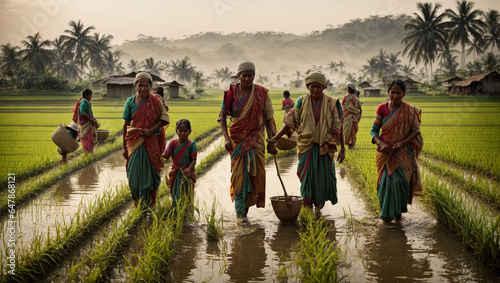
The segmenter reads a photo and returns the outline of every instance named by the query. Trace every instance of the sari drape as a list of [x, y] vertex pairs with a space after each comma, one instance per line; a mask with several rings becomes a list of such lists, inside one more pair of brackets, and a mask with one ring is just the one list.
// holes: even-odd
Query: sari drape
[[358, 124], [360, 119], [361, 105], [359, 100], [355, 94], [350, 94], [343, 97], [342, 103], [343, 113], [343, 132], [345, 144], [353, 146], [356, 144], [356, 135], [358, 131]]
[[[413, 141], [408, 144], [406, 148], [396, 152], [394, 151], [389, 154], [385, 154], [378, 149], [376, 157], [377, 171], [379, 176], [377, 189], [379, 197], [380, 206], [382, 211], [381, 216], [382, 219], [390, 220], [404, 212], [407, 212], [407, 204], [411, 204], [413, 195], [422, 195], [421, 175], [419, 170], [418, 159], [419, 154], [423, 146], [423, 138], [420, 133]], [[391, 148], [395, 143], [403, 140], [409, 135], [414, 132], [420, 132], [421, 114], [421, 109], [407, 103], [403, 102], [401, 106], [382, 121], [380, 138], [387, 142]]]
[[81, 141], [84, 152], [92, 152], [94, 147], [97, 143], [97, 129], [90, 121], [82, 120], [81, 117], [81, 105], [84, 100], [88, 106], [87, 108], [89, 113], [86, 114], [93, 118], [94, 118], [91, 107], [91, 102], [84, 98], [80, 98], [77, 102], [73, 110], [73, 116], [72, 120], [79, 125], [80, 129], [80, 133]]
[[334, 155], [337, 150], [337, 145], [340, 141], [341, 130], [342, 108], [339, 101], [335, 98], [323, 94], [319, 104], [313, 105], [310, 93], [298, 99], [294, 109], [284, 118], [283, 122], [293, 130], [298, 132], [297, 142], [299, 163], [297, 167], [297, 174], [301, 182], [301, 194], [304, 206], [312, 204], [322, 206], [326, 201], [330, 200], [333, 204], [337, 204], [337, 192], [335, 172]]
[[231, 152], [231, 185], [230, 192], [232, 201], [235, 202], [235, 206], [238, 217], [246, 215], [246, 211], [250, 206], [265, 207], [265, 156], [264, 135], [265, 121], [272, 119], [272, 124], [275, 129], [272, 106], [268, 96], [268, 89], [254, 84], [250, 93], [245, 96], [241, 101], [237, 101], [237, 97], [239, 84], [235, 84], [230, 86], [229, 90], [225, 91], [224, 98], [224, 105], [231, 117], [232, 124], [229, 128], [230, 135], [233, 145], [233, 152]]
[[135, 109], [135, 113], [132, 113], [132, 118], [131, 125], [127, 127], [127, 131], [125, 141], [129, 156], [126, 166], [127, 170], [127, 176], [134, 201], [137, 203], [139, 199], [148, 205], [154, 205], [156, 197], [156, 191], [161, 182], [160, 171], [163, 166], [162, 156], [166, 143], [163, 127], [148, 138], [142, 137], [140, 129], [147, 129], [151, 128], [160, 120], [169, 122], [168, 114], [162, 104], [161, 100], [153, 94], [149, 94], [145, 101]]
[[196, 176], [193, 168], [190, 175], [186, 177], [181, 169], [187, 168], [193, 159], [196, 159], [197, 153], [196, 143], [191, 140], [187, 140], [182, 144], [178, 146], [178, 140], [172, 140], [165, 151], [172, 153], [172, 165], [169, 174], [169, 186], [172, 199], [172, 206], [177, 208], [177, 203], [183, 194], [187, 195], [190, 201], [193, 201], [194, 191], [194, 185], [196, 181]]

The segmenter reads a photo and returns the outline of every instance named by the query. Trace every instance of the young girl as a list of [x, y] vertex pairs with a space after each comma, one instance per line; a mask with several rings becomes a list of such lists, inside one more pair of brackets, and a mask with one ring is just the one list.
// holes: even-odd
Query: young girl
[[190, 121], [186, 119], [182, 119], [176, 122], [176, 131], [178, 138], [171, 141], [168, 145], [163, 155], [164, 158], [169, 159], [172, 155], [172, 165], [171, 170], [169, 173], [169, 185], [173, 204], [173, 208], [177, 207], [177, 202], [183, 194], [187, 195], [190, 202], [190, 212], [194, 194], [194, 184], [196, 180], [194, 169], [196, 162], [197, 152], [196, 143], [192, 140], [188, 139], [191, 129]]
[[293, 101], [290, 97], [290, 92], [286, 90], [283, 93], [284, 100], [283, 98], [282, 103], [282, 110], [284, 110], [284, 114], [285, 116], [289, 113], [288, 112], [292, 110], [294, 106], [294, 102]]

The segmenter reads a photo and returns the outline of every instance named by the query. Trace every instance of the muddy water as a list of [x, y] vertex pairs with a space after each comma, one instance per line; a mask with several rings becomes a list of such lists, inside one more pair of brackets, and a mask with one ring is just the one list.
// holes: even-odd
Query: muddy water
[[[322, 212], [327, 224], [332, 224], [334, 237], [340, 245], [344, 263], [338, 272], [353, 282], [377, 281], [382, 282], [408, 281], [443, 282], [497, 282], [499, 278], [463, 248], [451, 233], [423, 210], [422, 206], [417, 199], [400, 222], [382, 225], [377, 216], [368, 214], [364, 204], [356, 195], [346, 177], [345, 169], [337, 166], [338, 204], [327, 203]], [[229, 196], [230, 170], [229, 157], [225, 156], [210, 172], [196, 182], [196, 195], [203, 215], [216, 195], [224, 221], [224, 236], [221, 242], [206, 241], [206, 225], [202, 216], [199, 224], [192, 224], [184, 229], [179, 246], [179, 253], [175, 256], [171, 270], [172, 282], [246, 282], [250, 281], [267, 282], [275, 280], [278, 271], [293, 254], [293, 247], [299, 240], [296, 224], [283, 224], [276, 218], [269, 200], [270, 196], [283, 194], [273, 161], [266, 166], [267, 201], [265, 209], [250, 208], [248, 216], [250, 224], [241, 226], [235, 224], [236, 218], [233, 205]], [[293, 156], [279, 159], [280, 174], [289, 195], [298, 195], [300, 184], [296, 175], [297, 158]], [[288, 280], [296, 281], [291, 275]]]
[[[17, 222], [16, 233], [18, 240], [16, 246], [26, 245], [32, 240], [36, 232], [43, 235], [47, 233], [54, 235], [55, 231], [56, 222], [68, 221], [82, 209], [81, 203], [85, 204], [96, 196], [107, 190], [112, 190], [119, 186], [127, 183], [125, 168], [125, 162], [120, 153], [115, 153], [99, 161], [93, 163], [76, 172], [69, 176], [64, 178], [35, 198], [22, 205], [16, 207]], [[8, 214], [0, 218], [1, 227], [4, 232], [7, 227]], [[2, 243], [1, 250], [4, 248]]]

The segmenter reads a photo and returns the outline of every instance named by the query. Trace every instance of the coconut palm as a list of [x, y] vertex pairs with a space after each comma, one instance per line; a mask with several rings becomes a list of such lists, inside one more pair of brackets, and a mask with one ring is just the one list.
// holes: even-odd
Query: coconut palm
[[179, 80], [180, 81], [189, 83], [193, 79], [195, 71], [195, 69], [191, 64], [189, 61], [189, 57], [187, 56], [180, 60], [178, 59], [172, 67], [171, 73], [174, 77], [174, 78]]
[[437, 58], [441, 64], [447, 57], [452, 56], [455, 54], [459, 54], [460, 53], [458, 50], [454, 49], [450, 49], [450, 45], [447, 43], [439, 48], [438, 49]]
[[422, 61], [426, 66], [430, 64], [432, 76], [432, 64], [436, 58], [436, 56], [438, 49], [444, 46], [448, 37], [447, 30], [447, 25], [444, 21], [445, 14], [439, 14], [438, 11], [442, 4], [436, 3], [433, 7], [432, 3], [417, 3], [417, 10], [422, 14], [414, 13], [413, 16], [404, 27], [406, 35], [402, 42], [405, 46], [402, 54], [408, 54], [410, 58], [410, 62], [414, 61], [417, 65]]
[[441, 69], [443, 72], [444, 77], [452, 77], [457, 76], [458, 72], [459, 63], [457, 62], [458, 56], [452, 55], [447, 57], [440, 63]]
[[164, 70], [163, 63], [160, 61], [156, 62], [155, 63], [154, 58], [150, 57], [151, 58], [147, 58], [142, 62], [141, 62], [145, 69], [147, 71], [153, 74], [158, 75]]
[[388, 68], [388, 72], [391, 74], [398, 74], [400, 69], [402, 68], [401, 61], [398, 57], [401, 52], [396, 52], [398, 53], [391, 53], [387, 58], [389, 64]]
[[79, 78], [80, 71], [75, 63], [65, 54], [64, 49], [64, 45], [63, 41], [60, 37], [55, 39], [52, 43], [54, 49], [52, 50], [54, 59], [54, 70], [57, 75], [64, 77], [71, 80], [75, 80]]
[[[119, 61], [119, 56], [120, 58], [121, 51], [113, 51], [109, 50], [104, 54], [103, 63], [104, 63], [102, 71], [103, 71], [108, 74], [113, 74], [123, 72], [123, 67]], [[117, 67], [120, 65], [120, 68]]]
[[467, 49], [466, 50], [466, 54], [468, 55], [472, 53], [473, 55], [473, 62], [475, 59], [475, 55], [477, 54], [479, 55], [484, 53], [484, 41], [481, 41], [475, 40], [473, 41], [472, 41], [469, 48]]
[[113, 35], [102, 35], [101, 37], [99, 33], [95, 33], [92, 37], [92, 43], [89, 48], [86, 57], [91, 67], [98, 72], [103, 71], [107, 71], [105, 70], [110, 68], [106, 65], [110, 62], [106, 62], [106, 57], [109, 56], [110, 48], [110, 43], [113, 38]]
[[135, 72], [139, 71], [143, 67], [142, 63], [137, 61], [138, 60], [131, 59], [127, 65], [131, 72]]
[[331, 75], [332, 74], [334, 73], [332, 72], [336, 72], [338, 71], [337, 67], [337, 63], [332, 61], [331, 61], [327, 64], [327, 68], [326, 66], [325, 70], [329, 70]]
[[21, 54], [18, 46], [10, 45], [12, 44], [8, 43], [0, 46], [1, 53], [0, 62], [0, 68], [2, 76], [9, 77], [13, 79], [15, 75], [18, 71], [21, 63]]
[[404, 65], [401, 67], [402, 75], [405, 77], [414, 77], [415, 75], [415, 67], [408, 64], [409, 65]]
[[366, 74], [369, 74], [372, 82], [374, 80], [374, 76], [377, 74], [376, 67], [376, 58], [374, 57], [371, 58], [367, 59], [367, 64], [362, 66], [362, 70], [366, 76]]
[[195, 71], [193, 78], [193, 87], [196, 89], [200, 89], [204, 87], [206, 83], [207, 79], [203, 78], [203, 73], [198, 71]]
[[489, 72], [494, 71], [499, 71], [500, 69], [500, 57], [496, 55], [492, 53], [494, 52], [488, 52], [481, 60], [481, 61], [485, 69], [485, 71]]
[[380, 48], [379, 53], [376, 57], [375, 55], [375, 69], [378, 74], [385, 74], [389, 70], [390, 64], [388, 58], [388, 57], [383, 49], [381, 49]]
[[36, 75], [42, 75], [47, 67], [51, 65], [52, 52], [46, 48], [52, 45], [50, 40], [43, 40], [38, 32], [34, 36], [27, 36], [26, 40], [23, 40], [22, 43], [26, 48], [22, 50], [23, 57], [22, 61], [27, 63], [29, 69], [33, 71]]
[[96, 29], [92, 26], [85, 28], [83, 24], [80, 20], [78, 22], [72, 21], [69, 24], [71, 28], [64, 31], [68, 35], [62, 35], [61, 38], [64, 42], [65, 52], [67, 55], [71, 54], [74, 62], [79, 66], [81, 72], [83, 72], [85, 67], [87, 58], [86, 54], [93, 44], [93, 39], [91, 35], [91, 31]]
[[493, 48], [495, 47], [500, 48], [500, 15], [498, 11], [496, 10], [491, 10], [491, 9], [485, 14], [485, 18], [486, 30], [487, 32], [484, 37], [485, 43], [485, 48], [487, 48], [491, 45], [491, 52], [493, 52]]
[[338, 66], [340, 70], [340, 74], [342, 75], [346, 73], [344, 71], [343, 68], [345, 66], [345, 62], [341, 61], [338, 61], [340, 62], [336, 65]]
[[484, 13], [479, 10], [473, 10], [474, 3], [466, 1], [457, 1], [457, 7], [458, 13], [450, 9], [446, 9], [445, 13], [449, 20], [450, 31], [449, 40], [453, 45], [460, 44], [461, 48], [461, 67], [463, 68], [465, 64], [465, 49], [466, 45], [470, 45], [472, 42], [477, 40], [481, 44], [483, 44], [482, 34], [483, 30], [486, 26], [481, 18]]

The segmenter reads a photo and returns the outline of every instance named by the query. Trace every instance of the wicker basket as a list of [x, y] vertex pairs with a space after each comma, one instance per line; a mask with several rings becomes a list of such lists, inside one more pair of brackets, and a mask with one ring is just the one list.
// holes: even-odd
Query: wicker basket
[[97, 130], [97, 138], [99, 142], [105, 141], [108, 138], [109, 134], [109, 130]]
[[297, 145], [297, 137], [295, 132], [289, 139], [286, 135], [285, 135], [281, 137], [277, 142], [276, 140], [276, 147], [280, 150], [290, 150], [296, 147]]
[[281, 221], [286, 222], [290, 222], [296, 220], [300, 212], [302, 205], [302, 197], [298, 196], [288, 196], [290, 202], [285, 201], [285, 196], [274, 196], [270, 198], [271, 200], [273, 209], [276, 215]]
[[74, 152], [79, 146], [79, 145], [70, 135], [67, 131], [64, 125], [60, 124], [56, 129], [51, 135], [51, 138], [56, 145], [63, 151], [69, 153]]

